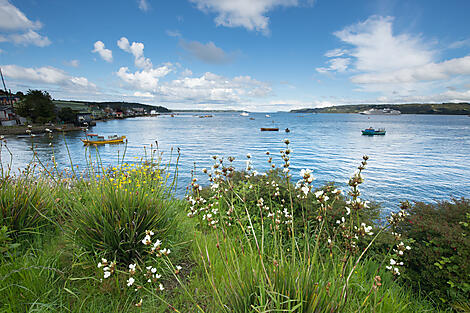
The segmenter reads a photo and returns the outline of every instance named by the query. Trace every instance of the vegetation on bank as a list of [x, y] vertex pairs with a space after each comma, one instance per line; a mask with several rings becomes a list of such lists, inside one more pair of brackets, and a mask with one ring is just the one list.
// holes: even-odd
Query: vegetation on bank
[[433, 103], [429, 104], [423, 103], [411, 103], [409, 104], [369, 104], [347, 105], [342, 105], [320, 108], [309, 108], [292, 110], [291, 113], [359, 113], [371, 109], [378, 109], [389, 108], [394, 110], [398, 110], [403, 114], [431, 114], [454, 115], [466, 115], [470, 114], [470, 103]]
[[[213, 157], [213, 166], [195, 174], [184, 201], [173, 197], [177, 165], [164, 164], [158, 151], [151, 147], [150, 155], [133, 163], [120, 163], [110, 168], [101, 168], [99, 156], [90, 159], [86, 176], [78, 176], [73, 168], [60, 173], [54, 164], [49, 168], [42, 167], [43, 162], [38, 159], [20, 175], [12, 176], [7, 167], [2, 167], [0, 201], [0, 312], [13, 312], [273, 312], [468, 312], [469, 245], [470, 202], [464, 199], [432, 205], [403, 203], [399, 211], [385, 217], [377, 206], [364, 200], [360, 190], [368, 157], [364, 158], [349, 181], [349, 190], [341, 191], [333, 185], [315, 186], [313, 172], [305, 168], [300, 174], [290, 171], [290, 156], [293, 152], [288, 141], [280, 156], [267, 153], [266, 159], [273, 169], [265, 173], [255, 172], [248, 154], [246, 168], [237, 170], [233, 165], [234, 158]], [[209, 183], [201, 183], [200, 175], [207, 176]], [[427, 279], [438, 272], [434, 280]]]

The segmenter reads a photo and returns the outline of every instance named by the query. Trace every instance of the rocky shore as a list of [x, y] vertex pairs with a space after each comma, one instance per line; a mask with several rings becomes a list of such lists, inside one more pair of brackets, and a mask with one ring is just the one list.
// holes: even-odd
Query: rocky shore
[[55, 126], [47, 125], [32, 125], [31, 129], [26, 125], [10, 126], [0, 126], [0, 135], [26, 135], [28, 129], [32, 130], [31, 131], [32, 134], [38, 134], [47, 132], [47, 128], [48, 129], [54, 132], [82, 131], [85, 128], [77, 126], [73, 124], [65, 124], [61, 125], [53, 125]]

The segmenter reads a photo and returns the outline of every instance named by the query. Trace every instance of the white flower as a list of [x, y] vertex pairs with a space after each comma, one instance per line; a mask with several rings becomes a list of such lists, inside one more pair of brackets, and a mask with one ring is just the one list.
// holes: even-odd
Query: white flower
[[133, 284], [135, 281], [136, 280], [132, 277], [130, 277], [127, 281], [127, 285], [128, 287], [133, 285]]
[[162, 292], [164, 289], [164, 288], [162, 284], [160, 282], [159, 287], [159, 288]]
[[142, 241], [143, 244], [146, 245], [150, 245], [151, 243], [151, 239], [150, 235], [146, 235]]
[[109, 277], [111, 274], [111, 272], [107, 271], [104, 272], [104, 277], [105, 279]]
[[390, 263], [391, 265], [395, 265], [396, 263], [396, 261], [394, 259], [390, 259]]
[[129, 268], [131, 271], [135, 271], [136, 267], [136, 264], [131, 264], [130, 263]]
[[351, 211], [349, 207], [345, 207], [346, 211], [346, 215], [349, 215]]
[[152, 268], [151, 271], [154, 275], [155, 274], [157, 270], [156, 268]]
[[317, 199], [321, 197], [323, 195], [323, 191], [321, 190], [318, 191], [313, 194], [315, 195]]
[[176, 268], [178, 271], [182, 269], [182, 267], [178, 265], [177, 264]]
[[411, 247], [410, 246], [406, 246], [406, 250], [411, 250]]
[[108, 264], [108, 263], [107, 259], [103, 258], [102, 258], [101, 262], [98, 263], [98, 268], [101, 268], [103, 266]]
[[303, 186], [301, 189], [301, 190], [305, 195], [306, 197], [308, 195], [309, 191], [309, 190], [308, 186]]

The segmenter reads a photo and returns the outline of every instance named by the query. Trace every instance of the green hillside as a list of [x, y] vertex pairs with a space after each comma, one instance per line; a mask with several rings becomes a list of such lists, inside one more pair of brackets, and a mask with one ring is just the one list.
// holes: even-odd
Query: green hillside
[[370, 104], [348, 105], [343, 105], [320, 108], [308, 108], [293, 110], [289, 112], [296, 113], [357, 113], [374, 108], [379, 109], [388, 108], [401, 111], [402, 114], [432, 114], [455, 115], [463, 115], [470, 114], [470, 103], [450, 103], [428, 104], [409, 103], [411, 104]]

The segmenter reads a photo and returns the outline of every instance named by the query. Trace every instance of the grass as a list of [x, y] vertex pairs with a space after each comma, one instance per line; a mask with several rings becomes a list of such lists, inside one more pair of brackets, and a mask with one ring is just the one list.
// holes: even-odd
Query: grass
[[[194, 178], [187, 200], [174, 199], [172, 192], [173, 183], [168, 180], [170, 168], [152, 157], [133, 164], [119, 164], [114, 168], [97, 168], [91, 163], [88, 177], [52, 175], [49, 180], [36, 176], [27, 177], [30, 188], [23, 188], [26, 177], [7, 179], [2, 192], [3, 217], [2, 224], [5, 228], [0, 237], [0, 312], [345, 312], [439, 312], [438, 308], [401, 284], [399, 278], [387, 269], [390, 253], [370, 259], [366, 253], [382, 230], [380, 224], [368, 229], [377, 211], [365, 215], [367, 203], [359, 198], [362, 171], [367, 163], [365, 158], [352, 178], [349, 202], [332, 186], [314, 189], [310, 172], [304, 171], [296, 187], [288, 175], [289, 153], [288, 143], [281, 156], [287, 170], [275, 170], [265, 177], [256, 174], [249, 168], [243, 172], [236, 172], [230, 163], [214, 158], [214, 168], [208, 172], [210, 185], [202, 189]], [[43, 188], [53, 186], [52, 194]], [[27, 235], [17, 236], [26, 229]]]

